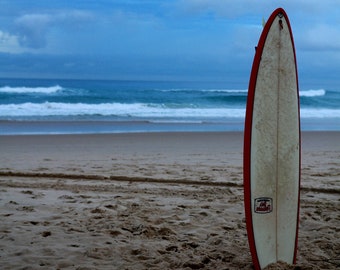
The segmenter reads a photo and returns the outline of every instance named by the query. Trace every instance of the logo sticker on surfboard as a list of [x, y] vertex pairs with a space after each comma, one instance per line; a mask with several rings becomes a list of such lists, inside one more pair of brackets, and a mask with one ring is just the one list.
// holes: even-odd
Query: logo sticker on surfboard
[[254, 209], [255, 213], [264, 214], [272, 212], [273, 208], [273, 202], [272, 198], [266, 197], [255, 198]]

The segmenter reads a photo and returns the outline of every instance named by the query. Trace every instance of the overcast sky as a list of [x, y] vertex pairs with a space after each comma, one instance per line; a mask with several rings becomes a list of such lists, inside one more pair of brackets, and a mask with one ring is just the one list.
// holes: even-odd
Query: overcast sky
[[89, 78], [183, 80], [220, 80], [228, 82], [243, 82], [247, 86], [255, 48], [262, 30], [262, 18], [267, 19], [273, 10], [281, 6], [286, 10], [290, 20], [295, 41], [300, 79], [300, 83], [309, 87], [340, 86], [340, 0], [334, 0], [184, 0], [13, 0], [0, 0], [0, 77], [69, 78], [85, 79]]

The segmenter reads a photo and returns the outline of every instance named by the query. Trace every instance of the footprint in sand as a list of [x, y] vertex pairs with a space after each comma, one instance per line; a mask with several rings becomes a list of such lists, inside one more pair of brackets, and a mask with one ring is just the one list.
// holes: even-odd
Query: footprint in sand
[[22, 206], [24, 207], [20, 207], [15, 210], [19, 211], [30, 212], [35, 212], [35, 210], [33, 206]]
[[63, 195], [57, 198], [63, 200], [67, 203], [76, 203], [77, 201], [75, 198], [69, 195]]
[[99, 259], [103, 259], [112, 258], [113, 256], [113, 249], [109, 248], [95, 247], [97, 248], [94, 248], [90, 249], [85, 252], [85, 256], [89, 257], [90, 258]]
[[24, 190], [20, 192], [23, 194], [31, 195], [31, 198], [34, 199], [41, 198], [45, 196], [45, 194], [43, 193], [39, 193], [35, 194], [32, 190]]

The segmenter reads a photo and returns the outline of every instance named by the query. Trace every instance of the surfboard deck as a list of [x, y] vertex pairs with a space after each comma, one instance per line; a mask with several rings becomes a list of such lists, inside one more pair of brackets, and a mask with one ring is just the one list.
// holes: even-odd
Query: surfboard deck
[[244, 139], [244, 196], [247, 232], [250, 249], [255, 269], [261, 269], [272, 263], [283, 261], [291, 264], [295, 263], [297, 248], [300, 184], [301, 157], [299, 101], [298, 82], [296, 59], [293, 37], [289, 20], [287, 14], [282, 8], [278, 8], [272, 13], [264, 27], [257, 46], [250, 77], [247, 102]]

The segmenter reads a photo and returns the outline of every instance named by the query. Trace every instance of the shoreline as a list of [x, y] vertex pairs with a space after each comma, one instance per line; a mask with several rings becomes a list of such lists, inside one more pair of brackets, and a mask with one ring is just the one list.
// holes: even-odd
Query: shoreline
[[[244, 118], [208, 119], [154, 119], [116, 120], [101, 119], [85, 120], [73, 120], [75, 119], [64, 120], [0, 120], [0, 136], [9, 135], [69, 135], [74, 134], [78, 135], [85, 134], [114, 134], [137, 133], [181, 132], [242, 132], [244, 128]], [[321, 131], [330, 132], [340, 131], [340, 126], [337, 124], [339, 120], [336, 118], [324, 119], [313, 118], [309, 119], [301, 119], [301, 128], [302, 132]]]

